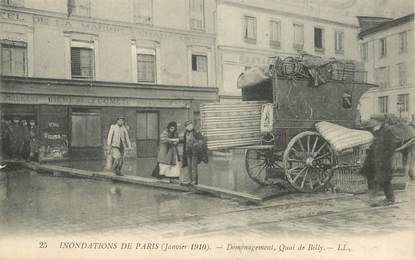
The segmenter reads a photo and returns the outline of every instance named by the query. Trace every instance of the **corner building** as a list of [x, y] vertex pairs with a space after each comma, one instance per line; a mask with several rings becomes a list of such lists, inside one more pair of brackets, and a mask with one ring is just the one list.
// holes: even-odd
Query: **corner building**
[[154, 157], [158, 148], [160, 133], [169, 121], [183, 122], [191, 118], [198, 122], [200, 103], [217, 101], [215, 57], [215, 25], [216, 2], [212, 0], [63, 0], [0, 0], [0, 95], [1, 117], [2, 121], [34, 119], [39, 128], [41, 143], [41, 160], [92, 159], [103, 159], [108, 129], [118, 115], [125, 115], [131, 140], [135, 149], [134, 157]]

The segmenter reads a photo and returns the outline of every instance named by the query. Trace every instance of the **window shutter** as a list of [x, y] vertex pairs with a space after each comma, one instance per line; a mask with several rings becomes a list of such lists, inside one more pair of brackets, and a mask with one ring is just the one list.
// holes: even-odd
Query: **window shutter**
[[80, 77], [81, 75], [81, 66], [80, 53], [81, 49], [79, 48], [71, 48], [71, 67], [72, 77]]
[[2, 51], [1, 55], [2, 61], [2, 74], [5, 75], [10, 75], [12, 72], [12, 48], [11, 48], [7, 46], [2, 46], [1, 51]]

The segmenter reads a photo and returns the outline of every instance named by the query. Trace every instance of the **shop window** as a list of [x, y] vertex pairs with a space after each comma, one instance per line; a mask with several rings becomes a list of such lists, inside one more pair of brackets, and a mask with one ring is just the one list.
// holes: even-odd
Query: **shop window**
[[244, 36], [245, 41], [249, 43], [256, 43], [257, 33], [257, 28], [256, 18], [254, 17], [249, 16], [245, 16]]
[[5, 42], [0, 42], [0, 46], [1, 50], [0, 54], [1, 56], [1, 75], [19, 76], [23, 76], [27, 75], [27, 50], [26, 43], [9, 41], [3, 41]]
[[304, 44], [304, 26], [300, 24], [295, 24], [293, 25], [294, 31], [294, 40], [293, 38], [294, 44], [294, 49], [297, 50], [303, 50]]
[[336, 31], [335, 34], [335, 53], [338, 54], [344, 54], [344, 32], [340, 31]]
[[279, 21], [270, 21], [270, 46], [276, 48], [280, 48], [281, 46], [281, 22]]
[[93, 79], [94, 77], [94, 50], [90, 48], [78, 47], [71, 47], [71, 68], [72, 78], [87, 79]]
[[153, 17], [153, 0], [134, 0], [134, 11], [133, 16], [134, 22], [142, 24], [152, 24], [153, 20], [152, 15]]
[[99, 111], [89, 110], [79, 110], [77, 111], [73, 111], [71, 117], [72, 126], [71, 139], [71, 143], [72, 147], [76, 147], [80, 148], [85, 147], [98, 147], [102, 145], [101, 132], [101, 119]]
[[324, 42], [323, 44], [324, 38], [324, 32], [322, 28], [315, 27], [314, 30], [314, 42], [315, 50], [318, 51], [324, 51]]
[[159, 144], [159, 116], [158, 112], [138, 112], [137, 115], [136, 141], [137, 147], [137, 157], [152, 157], [156, 156]]
[[203, 30], [204, 28], [204, 0], [190, 0], [190, 28], [196, 30]]
[[383, 96], [378, 98], [378, 103], [379, 113], [388, 113], [388, 96]]
[[137, 53], [137, 78], [138, 82], [141, 82], [156, 83], [156, 60], [155, 51], [153, 50], [147, 50], [145, 53], [144, 51], [141, 53]]

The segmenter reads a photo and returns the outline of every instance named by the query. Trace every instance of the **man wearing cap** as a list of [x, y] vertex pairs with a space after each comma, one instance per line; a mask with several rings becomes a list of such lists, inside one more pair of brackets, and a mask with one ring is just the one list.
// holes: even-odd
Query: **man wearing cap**
[[111, 166], [113, 171], [116, 175], [122, 176], [121, 169], [122, 169], [124, 153], [124, 149], [131, 149], [131, 145], [127, 129], [124, 125], [125, 121], [124, 117], [121, 116], [117, 118], [117, 123], [112, 125], [111, 125], [108, 136], [107, 140], [107, 144], [113, 161]]
[[199, 132], [195, 131], [193, 125], [192, 121], [186, 121], [184, 124], [186, 130], [183, 135], [183, 161], [182, 166], [183, 168], [187, 167], [187, 171], [183, 172], [180, 178], [181, 184], [190, 184], [194, 185], [198, 183], [198, 165], [200, 162], [201, 149], [203, 145], [203, 136]]
[[374, 189], [375, 185], [376, 184], [380, 185], [383, 189], [386, 199], [381, 203], [375, 203], [371, 206], [390, 205], [395, 202], [395, 198], [391, 183], [393, 170], [392, 167], [392, 160], [397, 144], [394, 136], [389, 127], [385, 123], [385, 115], [381, 114], [376, 114], [371, 116], [368, 126], [374, 135], [374, 140], [367, 154], [367, 156], [361, 171], [368, 179], [369, 189]]

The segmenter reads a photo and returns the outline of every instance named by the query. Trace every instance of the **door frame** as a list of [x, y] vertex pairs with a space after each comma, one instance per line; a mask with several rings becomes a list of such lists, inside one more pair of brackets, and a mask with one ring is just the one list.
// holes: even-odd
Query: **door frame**
[[[157, 114], [158, 124], [157, 131], [158, 129], [157, 136], [157, 149], [160, 145], [160, 110], [158, 110], [151, 108], [147, 108], [149, 109], [140, 109], [136, 110], [136, 121], [137, 119], [137, 114], [140, 113], [155, 113]], [[136, 144], [136, 148], [137, 158], [151, 158], [149, 157], [139, 157], [138, 144]], [[138, 128], [137, 127], [137, 121], [136, 124], [136, 129], [135, 140], [136, 142], [140, 139], [137, 139]], [[146, 140], [148, 140], [147, 138]], [[157, 156], [156, 154], [155, 156]]]

